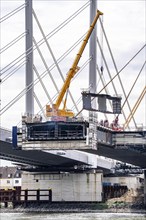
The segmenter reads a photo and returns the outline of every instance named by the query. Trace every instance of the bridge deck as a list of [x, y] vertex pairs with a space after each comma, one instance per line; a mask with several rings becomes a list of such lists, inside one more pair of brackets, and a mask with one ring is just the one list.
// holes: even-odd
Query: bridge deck
[[[22, 163], [39, 166], [56, 167], [72, 167], [75, 165], [82, 165], [86, 163], [84, 163], [73, 159], [67, 158], [49, 153], [44, 152], [43, 150], [52, 149], [59, 146], [61, 150], [64, 145], [66, 150], [70, 149], [74, 149], [84, 151], [102, 156], [138, 166], [142, 168], [146, 168], [146, 131], [124, 132], [126, 131], [120, 132], [113, 132], [110, 130], [102, 129], [101, 126], [97, 132], [98, 142], [96, 148], [98, 149], [93, 150], [92, 147], [87, 145], [84, 140], [76, 140], [77, 146], [75, 145], [75, 141], [69, 141], [70, 144], [60, 141], [60, 142], [56, 140], [56, 142], [52, 141], [47, 142], [46, 149], [44, 147], [45, 142], [38, 142], [40, 147], [36, 149], [37, 145], [34, 141], [29, 143], [33, 147], [28, 149], [22, 150], [12, 150], [12, 143], [7, 143], [3, 141], [0, 141], [0, 153], [1, 159], [7, 159], [12, 161], [16, 161]], [[57, 142], [60, 145], [56, 145]], [[60, 143], [64, 143], [61, 146]], [[71, 147], [71, 142], [73, 144]], [[27, 147], [28, 141], [26, 145]]]
[[40, 166], [49, 168], [49, 166], [52, 170], [52, 166], [57, 169], [58, 168], [68, 167], [70, 168], [75, 166], [76, 165], [83, 165], [84, 163], [57, 155], [56, 155], [49, 153], [44, 152], [39, 150], [28, 150], [30, 151], [24, 150], [14, 150], [11, 143], [3, 142], [5, 141], [0, 141], [0, 158], [3, 159], [4, 159], [17, 162], [19, 163], [28, 164], [36, 166]]
[[86, 150], [86, 152], [96, 154], [100, 156], [104, 156], [105, 157], [110, 158], [121, 161], [125, 163], [128, 163], [137, 166], [142, 167], [140, 168], [145, 169], [146, 167], [146, 154], [141, 154], [140, 152], [132, 151], [129, 149], [119, 149], [113, 148], [106, 146], [101, 146], [99, 145], [97, 150]]
[[[49, 167], [52, 169], [52, 167], [58, 169], [58, 168], [67, 167], [69, 168], [73, 167], [78, 164], [79, 165], [83, 165], [84, 163], [57, 155], [56, 155], [38, 150], [27, 150], [29, 151], [23, 150], [13, 150], [12, 148], [12, 144], [1, 141], [0, 142], [0, 158], [3, 159], [7, 159], [21, 163], [28, 164], [36, 166]], [[97, 150], [88, 149], [84, 150], [86, 152], [99, 155], [99, 156], [103, 156], [109, 158], [110, 158], [121, 161], [127, 163], [129, 163], [142, 168], [146, 168], [146, 154], [142, 154], [138, 152], [133, 151], [126, 149], [118, 149], [110, 147], [105, 145], [99, 145]]]

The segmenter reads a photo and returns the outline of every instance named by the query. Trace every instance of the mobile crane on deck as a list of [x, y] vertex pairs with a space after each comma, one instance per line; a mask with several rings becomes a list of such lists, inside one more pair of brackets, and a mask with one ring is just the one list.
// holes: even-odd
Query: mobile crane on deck
[[50, 105], [46, 105], [46, 116], [49, 117], [73, 117], [74, 115], [75, 114], [71, 111], [67, 110], [66, 105], [67, 99], [65, 99], [62, 110], [61, 108], [60, 110], [60, 106], [63, 100], [64, 96], [68, 89], [70, 85], [71, 81], [74, 76], [78, 71], [79, 69], [78, 64], [85, 48], [87, 44], [93, 30], [100, 15], [104, 14], [98, 10], [97, 11], [96, 15], [85, 37], [79, 50], [71, 67], [68, 73], [63, 85], [57, 98], [56, 103], [52, 105], [52, 108]]
[[[50, 105], [46, 105], [46, 116], [50, 119], [45, 122], [38, 121], [31, 119], [29, 121], [28, 117], [24, 116], [22, 119], [23, 130], [24, 134], [22, 134], [24, 138], [25, 141], [45, 141], [66, 140], [85, 140], [86, 138], [86, 130], [88, 126], [88, 123], [84, 121], [72, 120], [74, 116], [74, 112], [67, 110], [66, 105], [67, 99], [65, 99], [63, 104], [64, 104], [62, 109], [61, 110], [60, 106], [67, 91], [70, 85], [72, 79], [79, 69], [78, 64], [85, 48], [87, 44], [93, 30], [100, 15], [104, 14], [98, 10], [97, 11], [96, 15], [84, 39], [80, 48], [70, 69], [69, 70], [66, 78], [55, 103], [51, 107]], [[69, 117], [71, 120], [67, 120]]]

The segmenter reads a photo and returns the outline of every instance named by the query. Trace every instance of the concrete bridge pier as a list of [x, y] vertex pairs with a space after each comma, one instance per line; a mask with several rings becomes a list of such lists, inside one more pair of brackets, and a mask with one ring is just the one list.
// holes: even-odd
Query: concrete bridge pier
[[144, 204], [146, 208], [146, 168], [144, 171]]

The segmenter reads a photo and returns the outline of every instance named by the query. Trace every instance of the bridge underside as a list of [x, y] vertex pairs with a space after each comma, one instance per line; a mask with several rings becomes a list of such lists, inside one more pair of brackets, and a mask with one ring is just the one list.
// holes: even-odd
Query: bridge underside
[[99, 156], [103, 156], [109, 158], [121, 161], [125, 163], [128, 163], [137, 166], [142, 167], [140, 168], [145, 169], [146, 167], [146, 154], [143, 154], [139, 152], [133, 151], [129, 149], [118, 149], [107, 146], [101, 146], [99, 145], [97, 150], [93, 150], [89, 149], [84, 151], [86, 152], [99, 155]]
[[[58, 170], [69, 170], [74, 169], [75, 166], [79, 166], [86, 165], [88, 164], [79, 161], [57, 155], [52, 154], [47, 152], [47, 153], [40, 150], [16, 150], [12, 149], [12, 145], [13, 144], [2, 141], [0, 141], [0, 158], [3, 159], [10, 160], [15, 162], [24, 164], [28, 164], [32, 166], [37, 166], [43, 169]], [[141, 153], [126, 149], [116, 149], [105, 145], [99, 145], [97, 149], [97, 150], [88, 149], [84, 150], [81, 151], [83, 151], [105, 157], [117, 160], [137, 166], [141, 167], [142, 169], [146, 169], [146, 154], [141, 154]]]
[[44, 152], [39, 150], [20, 150], [12, 149], [12, 145], [13, 144], [2, 141], [0, 141], [0, 159], [3, 159], [13, 161], [22, 164], [30, 165], [31, 166], [35, 166], [42, 170], [48, 170], [50, 169], [51, 171], [56, 170], [61, 170], [74, 169], [74, 166], [88, 165], [84, 163], [79, 161], [53, 154]]

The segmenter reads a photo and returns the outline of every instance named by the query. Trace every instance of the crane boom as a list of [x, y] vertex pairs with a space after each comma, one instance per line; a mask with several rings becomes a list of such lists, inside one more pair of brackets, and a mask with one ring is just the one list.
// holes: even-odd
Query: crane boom
[[52, 108], [50, 105], [46, 105], [46, 115], [47, 117], [54, 116], [58, 116], [73, 117], [74, 115], [72, 111], [69, 111], [65, 109], [66, 105], [66, 99], [65, 102], [64, 107], [63, 109], [59, 109], [61, 103], [63, 99], [66, 92], [70, 85], [70, 83], [72, 79], [79, 69], [79, 67], [77, 66], [79, 62], [85, 48], [92, 32], [100, 15], [104, 14], [98, 10], [97, 9], [97, 13], [85, 37], [79, 50], [71, 67], [69, 71], [59, 94], [57, 98], [56, 103], [52, 105]]

